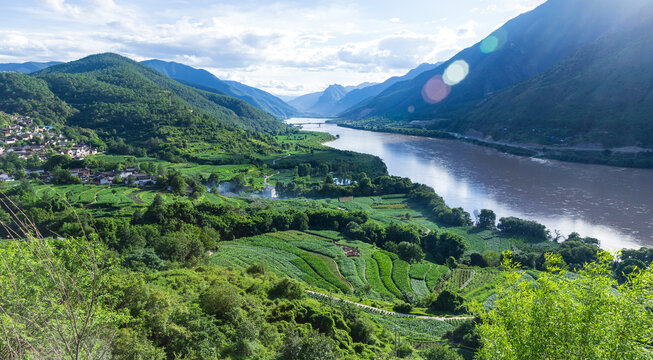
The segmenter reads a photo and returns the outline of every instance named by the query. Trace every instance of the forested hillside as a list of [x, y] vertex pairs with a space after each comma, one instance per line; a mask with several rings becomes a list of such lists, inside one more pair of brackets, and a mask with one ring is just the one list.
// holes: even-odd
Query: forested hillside
[[287, 118], [298, 114], [297, 110], [287, 104], [282, 100], [273, 95], [259, 89], [251, 87], [241, 83], [233, 81], [224, 81], [205, 70], [193, 68], [189, 66], [173, 62], [167, 62], [159, 60], [148, 60], [141, 63], [154, 69], [171, 78], [196, 88], [207, 91], [231, 96], [245, 101], [249, 104], [280, 118]]
[[528, 142], [576, 144], [581, 143], [599, 143], [606, 147], [632, 146], [653, 147], [653, 64], [650, 60], [653, 56], [652, 21], [633, 30], [605, 37], [573, 54], [539, 76], [491, 96], [476, 106], [457, 115], [448, 129], [463, 133], [471, 128], [499, 140]]
[[[440, 66], [417, 76], [414, 80], [395, 84], [376, 97], [343, 114], [343, 118], [354, 119], [378, 116], [398, 121], [447, 119], [451, 112], [463, 109], [491, 94], [537, 75], [584, 46], [592, 43], [605, 34], [626, 29], [634, 24], [645, 20], [643, 8], [647, 6], [646, 2], [639, 0], [626, 0], [617, 2], [606, 0], [550, 0], [533, 10], [511, 20], [484, 40], [462, 51]], [[443, 75], [446, 69], [456, 61], [464, 61], [468, 66], [468, 74], [459, 84], [447, 85], [440, 79], [442, 95], [426, 94], [422, 91], [430, 80]], [[437, 80], [433, 80], [430, 86], [437, 86]]]
[[211, 143], [211, 151], [242, 156], [247, 154], [262, 155], [277, 150], [277, 144], [269, 135], [279, 132], [287, 132], [288, 128], [279, 120], [261, 110], [254, 108], [243, 101], [229, 96], [198, 90], [174, 81], [147, 67], [115, 54], [92, 55], [74, 62], [57, 65], [31, 75], [6, 73], [0, 75], [0, 91], [3, 95], [0, 104], [0, 110], [9, 113], [33, 117], [46, 126], [56, 124], [94, 129], [115, 151], [133, 153], [149, 152], [163, 154], [167, 157], [181, 155], [183, 149], [194, 143], [201, 147]]
[[[250, 106], [243, 102], [218, 94], [203, 92], [178, 83], [143, 65], [116, 54], [101, 54], [90, 56], [80, 60], [51, 67], [34, 74], [36, 76], [44, 79], [52, 85], [56, 94], [69, 102], [77, 101], [79, 106], [85, 105], [85, 110], [91, 112], [94, 105], [85, 103], [84, 97], [99, 99], [106, 95], [107, 100], [115, 103], [140, 101], [163, 102], [168, 101], [168, 95], [174, 95], [192, 107], [225, 123], [229, 123], [245, 129], [256, 130], [279, 130], [285, 126], [272, 116]], [[87, 88], [78, 90], [76, 86], [85, 86], [81, 83], [89, 80], [93, 82], [93, 86], [87, 84]], [[92, 95], [83, 95], [84, 90], [93, 91]], [[98, 94], [97, 91], [106, 91], [106, 94]]]
[[0, 109], [5, 112], [11, 114], [16, 113], [34, 117], [59, 123], [63, 123], [77, 111], [74, 108], [55, 96], [49, 88], [47, 83], [43, 80], [28, 75], [13, 73], [0, 73]]

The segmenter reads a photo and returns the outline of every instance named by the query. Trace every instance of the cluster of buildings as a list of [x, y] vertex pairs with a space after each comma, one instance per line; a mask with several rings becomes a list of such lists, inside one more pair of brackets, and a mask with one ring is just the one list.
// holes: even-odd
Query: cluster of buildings
[[[140, 171], [136, 168], [127, 168], [124, 170], [119, 170], [103, 172], [98, 172], [92, 173], [90, 169], [86, 168], [82, 168], [78, 169], [70, 169], [72, 175], [79, 178], [84, 183], [102, 185], [113, 184], [118, 178], [120, 184], [132, 180], [134, 185], [141, 187], [148, 185], [152, 185], [156, 184], [156, 176], [138, 172]], [[51, 180], [51, 176], [50, 178], [45, 180]]]
[[[124, 170], [119, 170], [103, 172], [94, 172], [90, 169], [86, 168], [79, 168], [75, 169], [70, 169], [71, 175], [80, 179], [83, 184], [108, 185], [133, 181], [134, 185], [141, 187], [149, 185], [156, 185], [156, 176], [138, 172], [140, 171], [136, 168], [128, 168]], [[25, 170], [26, 174], [30, 177], [37, 178], [45, 182], [51, 182], [54, 176], [54, 172], [42, 170]], [[15, 176], [4, 173], [0, 173], [0, 181], [15, 181]]]
[[[38, 126], [29, 116], [11, 115], [12, 124], [0, 129], [0, 156], [14, 152], [20, 157], [26, 159], [35, 155], [42, 159], [52, 154], [67, 155], [75, 159], [83, 159], [88, 156], [98, 154], [98, 150], [82, 144], [76, 144], [61, 134], [55, 133], [53, 126]], [[100, 185], [129, 182], [140, 187], [156, 184], [156, 176], [140, 173], [138, 168], [128, 168], [124, 170], [101, 172], [94, 172], [89, 168], [69, 169], [72, 176], [79, 178], [82, 183]], [[54, 172], [42, 170], [26, 170], [27, 177], [38, 178], [45, 182], [51, 182], [55, 176]], [[0, 181], [15, 181], [15, 175], [0, 172]]]
[[52, 153], [64, 155], [68, 155], [75, 159], [82, 159], [87, 156], [97, 154], [97, 150], [82, 144], [76, 144], [61, 134], [56, 134], [53, 130], [53, 126], [41, 126], [35, 125], [32, 119], [28, 116], [12, 115], [11, 117], [16, 123], [0, 129], [0, 155], [7, 154], [13, 152], [17, 153], [22, 158], [26, 158], [36, 155], [43, 158], [48, 154]]

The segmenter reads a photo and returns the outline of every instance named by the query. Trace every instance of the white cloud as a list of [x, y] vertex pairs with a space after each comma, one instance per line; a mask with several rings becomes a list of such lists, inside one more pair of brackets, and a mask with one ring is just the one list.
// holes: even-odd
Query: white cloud
[[77, 17], [82, 13], [79, 7], [67, 4], [65, 0], [40, 0], [43, 6], [54, 11], [56, 13], [60, 15]]
[[[388, 8], [389, 13], [376, 13], [371, 10], [383, 7], [372, 1], [367, 9], [361, 6], [368, 0], [354, 3], [332, 1], [315, 4], [293, 0], [262, 1], [245, 0], [240, 4], [222, 1], [172, 1], [144, 0], [136, 2], [125, 0], [25, 0], [19, 5], [8, 7], [0, 17], [0, 58], [15, 61], [44, 60], [71, 60], [95, 53], [113, 51], [139, 60], [153, 58], [176, 61], [208, 69], [221, 77], [235, 79], [278, 93], [289, 94], [317, 90], [335, 82], [351, 85], [367, 81], [381, 81], [390, 76], [401, 74], [420, 63], [444, 60], [462, 48], [470, 45], [504, 18], [483, 19], [488, 16], [479, 11], [474, 19], [461, 17], [457, 20], [446, 11], [435, 12], [432, 17], [404, 16], [396, 8]], [[474, 3], [479, 9], [491, 3], [507, 4], [512, 10], [531, 7], [544, 0], [460, 0]], [[433, 0], [446, 9], [448, 1]], [[419, 5], [407, 3], [406, 8]]]

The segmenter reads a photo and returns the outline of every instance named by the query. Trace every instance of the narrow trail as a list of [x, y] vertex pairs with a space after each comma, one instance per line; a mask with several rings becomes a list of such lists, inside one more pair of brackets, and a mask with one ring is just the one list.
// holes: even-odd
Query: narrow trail
[[333, 259], [330, 260], [335, 264], [335, 268], [337, 272], [337, 276], [344, 282], [346, 283], [353, 293], [355, 290], [355, 289], [353, 285], [342, 275], [340, 271], [339, 266], [335, 260]]
[[341, 274], [339, 267], [336, 261], [333, 259], [321, 254], [309, 251], [306, 251], [309, 253], [315, 256], [324, 261], [328, 261], [332, 262], [335, 267], [336, 273], [335, 275], [349, 287], [352, 292], [356, 291], [355, 290], [354, 286]]
[[263, 182], [264, 187], [269, 186], [268, 181], [271, 177], [279, 174], [279, 171], [278, 171], [275, 173], [270, 175], [266, 175], [264, 178], [264, 184]]
[[291, 156], [291, 154], [287, 154], [285, 155], [280, 157], [276, 159], [274, 159], [272, 164], [275, 165], [278, 160], [281, 160], [290, 156]]
[[467, 287], [471, 282], [474, 278], [476, 273], [476, 271], [472, 269], [471, 275], [469, 279], [462, 285], [460, 289], [461, 291]]
[[429, 319], [442, 321], [451, 320], [462, 320], [473, 319], [473, 317], [468, 316], [446, 317], [442, 317], [419, 315], [415, 315], [399, 313], [377, 308], [370, 306], [338, 298], [334, 296], [320, 293], [309, 290], [306, 290], [307, 293], [314, 296], [346, 303], [365, 309], [381, 314], [399, 317], [411, 318], [424, 319]]
[[87, 208], [97, 203], [98, 193], [102, 191], [102, 190], [95, 192], [93, 201], [85, 205], [84, 207]]

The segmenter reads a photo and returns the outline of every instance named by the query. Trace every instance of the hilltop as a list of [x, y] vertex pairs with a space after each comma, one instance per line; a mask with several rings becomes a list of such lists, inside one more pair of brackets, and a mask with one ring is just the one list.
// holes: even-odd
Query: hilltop
[[253, 106], [265, 111], [279, 118], [288, 118], [297, 115], [298, 111], [277, 97], [264, 91], [235, 81], [221, 80], [206, 70], [198, 69], [182, 64], [174, 62], [167, 62], [159, 60], [148, 60], [141, 63], [171, 78], [201, 90], [231, 96], [242, 100]]

